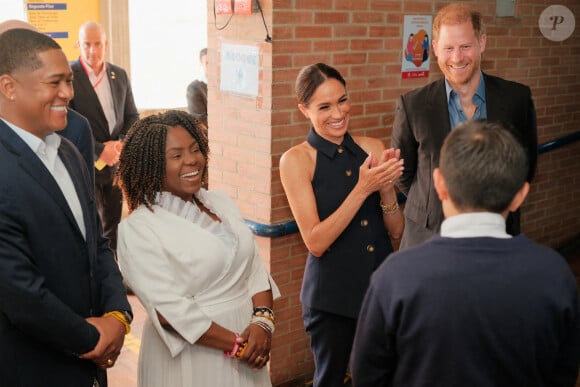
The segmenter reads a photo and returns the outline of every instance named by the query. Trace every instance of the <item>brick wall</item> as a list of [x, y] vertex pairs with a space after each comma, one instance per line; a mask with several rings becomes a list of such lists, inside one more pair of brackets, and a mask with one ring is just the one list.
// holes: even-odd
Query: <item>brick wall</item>
[[[208, 10], [209, 63], [209, 121], [212, 156], [210, 163], [210, 187], [225, 190], [236, 199], [246, 217], [260, 223], [275, 224], [292, 219], [278, 175], [278, 163], [280, 155], [291, 146], [303, 141], [309, 124], [297, 109], [293, 93], [294, 80], [300, 67], [319, 61], [328, 63], [340, 70], [345, 77], [352, 104], [350, 132], [380, 137], [389, 145], [396, 98], [402, 93], [437, 79], [442, 75], [432, 60], [429, 79], [402, 80], [400, 73], [404, 15], [434, 15], [443, 2], [428, 0], [405, 1], [383, 0], [260, 0], [273, 43], [265, 43], [266, 32], [260, 13], [249, 16], [234, 15], [227, 27], [222, 29], [229, 17], [219, 16], [214, 20], [212, 4]], [[577, 26], [573, 36], [563, 42], [551, 42], [544, 38], [538, 29], [538, 17], [547, 6], [544, 0], [524, 0], [516, 3], [516, 17], [505, 18], [495, 17], [495, 2], [472, 1], [485, 16], [488, 36], [482, 67], [486, 72], [523, 83], [531, 87], [537, 110], [540, 143], [580, 130], [580, 33]], [[262, 254], [283, 293], [283, 297], [275, 305], [279, 320], [273, 344], [271, 367], [272, 381], [279, 385], [292, 380], [305, 380], [311, 376], [313, 365], [300, 314], [299, 294], [306, 251], [299, 234], [273, 239], [257, 238]], [[523, 231], [535, 240], [554, 247], [580, 233], [580, 143], [539, 156], [538, 172], [529, 198], [523, 208]], [[260, 49], [260, 82], [258, 98], [239, 97], [219, 91], [219, 56], [222, 42], [257, 45]], [[576, 15], [580, 15], [580, 4], [575, 0], [563, 0], [559, 4], [565, 5]]]

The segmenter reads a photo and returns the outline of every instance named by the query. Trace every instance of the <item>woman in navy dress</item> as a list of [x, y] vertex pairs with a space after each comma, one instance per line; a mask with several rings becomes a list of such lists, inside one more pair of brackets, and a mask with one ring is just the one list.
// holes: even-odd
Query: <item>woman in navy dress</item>
[[348, 133], [350, 104], [345, 81], [337, 70], [325, 64], [319, 63], [303, 68], [297, 78], [295, 87], [299, 110], [311, 121], [312, 126], [306, 140], [285, 152], [280, 161], [281, 178], [288, 201], [304, 242], [309, 251], [301, 293], [305, 327], [310, 339], [315, 362], [314, 387], [321, 386], [327, 387], [342, 386], [350, 355], [359, 310], [372, 273], [393, 249], [389, 238], [399, 239], [403, 230], [403, 218], [398, 206], [394, 183], [403, 172], [403, 160], [399, 159], [400, 150], [386, 149], [380, 140], [368, 137], [352, 136]]

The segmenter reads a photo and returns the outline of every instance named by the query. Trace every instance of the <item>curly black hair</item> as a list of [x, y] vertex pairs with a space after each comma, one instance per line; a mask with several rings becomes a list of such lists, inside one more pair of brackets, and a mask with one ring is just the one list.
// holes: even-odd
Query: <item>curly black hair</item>
[[203, 186], [207, 185], [207, 162], [209, 155], [209, 148], [207, 134], [207, 129], [203, 123], [187, 112], [176, 110], [168, 110], [168, 111], [140, 119], [133, 124], [124, 139], [123, 149], [120, 156], [119, 166], [116, 175], [116, 181], [122, 190], [130, 212], [143, 205], [152, 210], [156, 194], [161, 191], [164, 184], [165, 174], [165, 152], [167, 133], [170, 127], [181, 126], [195, 139], [206, 162], [202, 177]]

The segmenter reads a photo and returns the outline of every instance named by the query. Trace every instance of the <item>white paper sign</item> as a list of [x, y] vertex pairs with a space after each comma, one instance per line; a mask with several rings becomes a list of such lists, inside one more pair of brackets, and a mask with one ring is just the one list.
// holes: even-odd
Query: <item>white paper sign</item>
[[242, 45], [223, 43], [221, 49], [221, 75], [220, 90], [254, 97], [258, 97], [259, 67], [259, 47], [250, 45]]

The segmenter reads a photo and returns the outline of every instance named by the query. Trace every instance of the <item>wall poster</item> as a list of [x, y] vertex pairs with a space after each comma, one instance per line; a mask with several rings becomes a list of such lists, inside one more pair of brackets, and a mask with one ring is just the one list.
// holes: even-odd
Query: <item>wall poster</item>
[[69, 60], [74, 60], [80, 55], [76, 45], [80, 25], [87, 21], [93, 21], [100, 22], [100, 0], [69, 0], [57, 2], [49, 2], [25, 0], [25, 9], [28, 22], [36, 27], [39, 31], [48, 35], [57, 41], [62, 48]]
[[429, 34], [431, 30], [432, 20], [432, 16], [428, 15], [405, 15], [404, 20], [404, 26], [402, 48], [402, 79], [417, 78], [424, 78], [428, 77], [429, 73], [430, 58], [432, 57], [431, 40]]

